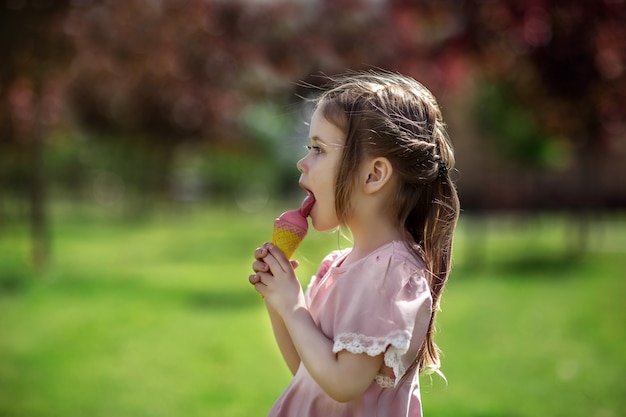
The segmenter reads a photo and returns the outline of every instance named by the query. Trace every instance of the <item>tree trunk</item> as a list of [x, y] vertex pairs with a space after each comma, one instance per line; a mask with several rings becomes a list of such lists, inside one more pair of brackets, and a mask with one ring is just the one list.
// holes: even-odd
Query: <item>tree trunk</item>
[[30, 212], [29, 215], [31, 235], [32, 251], [32, 260], [35, 267], [39, 272], [43, 271], [47, 265], [50, 253], [50, 239], [47, 213], [46, 194], [46, 183], [45, 179], [43, 143], [38, 127], [35, 127], [35, 132], [29, 145], [29, 156], [30, 172], [29, 191], [28, 195]]

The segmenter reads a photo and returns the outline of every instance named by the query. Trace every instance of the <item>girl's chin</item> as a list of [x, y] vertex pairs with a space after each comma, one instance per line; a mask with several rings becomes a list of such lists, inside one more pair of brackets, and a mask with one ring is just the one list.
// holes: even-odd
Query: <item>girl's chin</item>
[[311, 215], [311, 225], [316, 231], [323, 232], [333, 231], [339, 227], [339, 225], [335, 223], [325, 223], [320, 221], [320, 219], [315, 219], [317, 218]]

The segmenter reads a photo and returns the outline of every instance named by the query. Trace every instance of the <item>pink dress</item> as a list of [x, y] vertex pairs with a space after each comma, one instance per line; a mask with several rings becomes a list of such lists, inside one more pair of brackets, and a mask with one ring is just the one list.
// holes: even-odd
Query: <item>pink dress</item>
[[269, 413], [269, 417], [418, 417], [422, 415], [418, 378], [416, 367], [411, 367], [423, 342], [430, 321], [432, 301], [429, 288], [425, 278], [425, 266], [403, 242], [392, 242], [376, 250], [366, 257], [346, 267], [340, 265], [350, 250], [334, 252], [324, 259], [305, 293], [310, 311], [316, 323], [327, 337], [334, 341], [333, 352], [345, 350], [354, 353], [364, 353], [374, 356], [384, 353], [384, 365], [361, 398], [342, 404], [334, 400], [323, 391], [309, 374], [305, 366], [301, 364], [291, 383], [279, 398]]

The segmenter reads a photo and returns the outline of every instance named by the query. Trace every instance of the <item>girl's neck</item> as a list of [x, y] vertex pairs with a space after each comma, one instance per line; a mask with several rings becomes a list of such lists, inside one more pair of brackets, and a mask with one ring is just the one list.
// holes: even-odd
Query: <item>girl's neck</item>
[[397, 241], [402, 240], [401, 232], [397, 228], [381, 219], [373, 224], [367, 224], [362, 227], [358, 227], [355, 225], [349, 225], [353, 240], [353, 246], [351, 251], [342, 264], [349, 264], [357, 261], [368, 255], [379, 248], [393, 241]]
[[353, 249], [346, 259], [347, 263], [356, 261], [366, 256], [375, 250], [395, 240], [402, 240], [402, 235], [391, 203], [394, 199], [397, 187], [392, 176], [377, 188], [369, 188], [376, 185], [376, 181], [368, 182], [374, 175], [371, 171], [367, 180], [361, 186], [354, 189], [351, 196], [351, 209], [345, 223], [352, 233], [353, 241]]

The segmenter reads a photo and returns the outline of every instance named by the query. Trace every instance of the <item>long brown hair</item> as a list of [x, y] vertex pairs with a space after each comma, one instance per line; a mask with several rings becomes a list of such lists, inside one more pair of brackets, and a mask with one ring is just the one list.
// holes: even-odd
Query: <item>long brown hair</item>
[[428, 270], [427, 277], [433, 302], [430, 324], [417, 359], [418, 370], [426, 372], [438, 371], [440, 365], [439, 351], [433, 339], [435, 315], [440, 308], [440, 298], [450, 272], [453, 236], [460, 209], [457, 192], [450, 175], [455, 163], [453, 151], [436, 99], [430, 91], [414, 79], [397, 74], [373, 72], [353, 73], [331, 79], [331, 85], [317, 98], [317, 105], [326, 119], [346, 132], [346, 141], [335, 184], [336, 211], [343, 224], [350, 210], [349, 201], [354, 182], [354, 173], [365, 157], [387, 157], [400, 181], [392, 208], [396, 214], [399, 227], [415, 255], [424, 260]]

